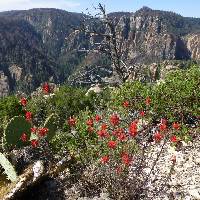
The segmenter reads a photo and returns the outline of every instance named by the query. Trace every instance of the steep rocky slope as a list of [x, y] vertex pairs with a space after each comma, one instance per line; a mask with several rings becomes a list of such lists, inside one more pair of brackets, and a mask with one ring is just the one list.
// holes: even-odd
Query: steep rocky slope
[[25, 21], [16, 20], [12, 19], [2, 18], [0, 20], [0, 69], [1, 74], [0, 83], [0, 89], [2, 96], [7, 94], [7, 92], [12, 91], [16, 88], [19, 89], [23, 89], [24, 91], [28, 91], [32, 90], [42, 82], [47, 81], [51, 79], [55, 82], [59, 79], [59, 75], [56, 71], [57, 66], [54, 62], [49, 60], [46, 55], [44, 48], [41, 42], [41, 38], [31, 25]]
[[[0, 13], [0, 82], [0, 96], [7, 95], [10, 91], [21, 90], [30, 91], [39, 86], [42, 82], [52, 80], [52, 81], [62, 83], [69, 78], [79, 80], [77, 75], [82, 70], [87, 75], [86, 79], [90, 82], [100, 81], [101, 77], [110, 75], [110, 71], [100, 70], [93, 72], [93, 78], [90, 77], [91, 68], [98, 65], [102, 68], [109, 67], [110, 63], [109, 59], [105, 56], [88, 53], [81, 51], [95, 48], [95, 45], [91, 45], [88, 35], [75, 31], [71, 27], [78, 27], [85, 15], [77, 13], [71, 13], [66, 11], [54, 9], [33, 9], [25, 11], [12, 11]], [[123, 12], [110, 14], [108, 15], [116, 21], [116, 30], [121, 38], [125, 58], [129, 65], [138, 65], [162, 62], [164, 60], [190, 60], [188, 59], [200, 60], [200, 19], [194, 18], [186, 18], [171, 12], [150, 10], [152, 9], [145, 7], [134, 13], [127, 13]], [[102, 32], [105, 31], [100, 22], [96, 22], [97, 26]], [[95, 38], [93, 44], [101, 42], [101, 38]]]

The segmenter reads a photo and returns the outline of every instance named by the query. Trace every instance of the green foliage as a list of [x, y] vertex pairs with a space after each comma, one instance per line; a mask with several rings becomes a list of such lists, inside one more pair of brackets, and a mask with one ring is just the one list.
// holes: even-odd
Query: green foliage
[[112, 94], [112, 100], [110, 103], [110, 107], [114, 106], [117, 107], [121, 107], [123, 102], [127, 100], [131, 102], [132, 102], [132, 109], [139, 110], [143, 108], [145, 104], [144, 105], [144, 100], [147, 96], [151, 96], [152, 94], [152, 90], [151, 92], [150, 87], [138, 81], [134, 81], [136, 82], [127, 82], [118, 89], [115, 89]]
[[13, 182], [14, 182], [16, 181], [18, 177], [16, 172], [13, 166], [5, 156], [4, 154], [0, 153], [0, 164], [3, 169], [4, 169], [4, 173], [6, 174], [8, 179]]
[[200, 68], [198, 67], [193, 67], [193, 68], [186, 70], [177, 70], [172, 72], [167, 75], [165, 81], [159, 85], [155, 85], [153, 88], [152, 103], [152, 105], [155, 111], [160, 115], [166, 115], [168, 118], [172, 117], [176, 117], [177, 119], [176, 115], [184, 114], [188, 114], [189, 113], [196, 116], [200, 114], [200, 86], [199, 88], [200, 82]]
[[151, 105], [149, 109], [155, 114], [153, 118], [157, 119], [162, 117], [166, 117], [172, 120], [180, 120], [180, 114], [183, 115], [191, 114], [197, 117], [200, 113], [200, 77], [200, 68], [195, 66], [189, 69], [172, 71], [167, 75], [165, 80], [159, 84], [149, 84], [145, 85], [137, 81], [132, 83], [129, 82], [124, 84], [120, 89], [116, 89], [112, 94], [113, 102], [110, 103], [110, 106], [120, 107], [123, 101], [127, 100], [131, 102], [132, 109], [137, 111], [142, 109], [143, 110], [148, 109], [145, 105], [145, 100], [148, 95], [151, 99]]
[[48, 98], [44, 98], [44, 96], [42, 95], [40, 95], [30, 99], [27, 104], [27, 110], [31, 111], [34, 117], [34, 124], [38, 126], [43, 124], [43, 123], [49, 115], [53, 112], [54, 106], [51, 98], [54, 98], [52, 97]]
[[21, 115], [23, 113], [22, 106], [21, 106], [18, 98], [14, 96], [9, 96], [7, 97], [1, 98], [0, 101], [0, 120], [3, 120], [5, 117], [10, 118], [11, 118], [15, 116]]
[[51, 114], [46, 120], [44, 124], [44, 127], [47, 128], [48, 128], [48, 133], [46, 137], [46, 138], [49, 142], [55, 135], [57, 130], [58, 118], [58, 116], [54, 114]]
[[28, 122], [27, 122], [25, 118], [20, 116], [15, 116], [17, 117], [12, 118], [5, 128], [4, 132], [3, 141], [3, 145], [5, 148], [14, 147], [20, 147], [28, 144], [24, 142], [21, 139], [21, 137], [22, 133], [26, 133], [28, 139], [29, 137], [30, 139], [31, 131], [30, 133], [31, 124]]
[[91, 109], [93, 109], [93, 103], [94, 95], [92, 95], [86, 96], [85, 94], [86, 92], [87, 91], [82, 89], [64, 86], [60, 88], [58, 92], [55, 93], [55, 97], [53, 100], [55, 105], [55, 109], [56, 113], [61, 117], [59, 118], [66, 120], [67, 117], [77, 114], [82, 110], [83, 110], [87, 107]]
[[54, 93], [56, 94], [50, 97], [46, 98], [42, 96], [35, 97], [28, 102], [27, 109], [31, 111], [36, 119], [36, 123], [37, 125], [41, 125], [44, 120], [52, 113], [56, 113], [59, 117], [59, 125], [62, 127], [68, 117], [77, 114], [82, 110], [85, 110], [87, 107], [90, 111], [95, 109], [94, 103], [95, 105], [96, 99], [96, 94], [92, 93], [91, 93], [87, 96], [85, 95], [87, 91], [85, 89], [77, 88], [67, 86], [63, 86], [58, 89], [60, 90]]

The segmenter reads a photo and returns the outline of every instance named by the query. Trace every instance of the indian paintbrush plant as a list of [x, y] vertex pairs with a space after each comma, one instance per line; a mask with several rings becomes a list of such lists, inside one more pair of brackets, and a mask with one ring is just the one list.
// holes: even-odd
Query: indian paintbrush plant
[[[176, 146], [177, 143], [183, 140], [187, 137], [188, 128], [180, 122], [176, 121], [172, 122], [165, 118], [161, 118], [156, 124], [154, 121], [154, 108], [152, 108], [153, 101], [149, 95], [142, 99], [140, 99], [140, 110], [132, 110], [134, 102], [126, 100], [121, 102], [121, 106], [115, 107], [108, 107], [105, 111], [101, 111], [95, 114], [87, 111], [80, 113], [78, 117], [73, 116], [68, 119], [66, 123], [70, 130], [68, 134], [67, 143], [67, 147], [73, 156], [85, 166], [96, 166], [95, 175], [91, 178], [94, 181], [100, 182], [108, 191], [112, 198], [117, 199], [121, 198], [126, 199], [139, 199], [141, 193], [142, 195], [146, 183], [150, 178], [165, 147], [165, 145], [171, 143], [172, 146]], [[161, 147], [155, 159], [153, 157], [153, 163], [148, 174], [144, 175], [143, 171], [146, 167], [147, 157], [146, 155], [149, 149], [160, 144]], [[168, 162], [171, 162], [171, 169], [169, 173], [169, 177], [165, 178], [168, 180], [173, 170], [176, 158], [174, 157]]]

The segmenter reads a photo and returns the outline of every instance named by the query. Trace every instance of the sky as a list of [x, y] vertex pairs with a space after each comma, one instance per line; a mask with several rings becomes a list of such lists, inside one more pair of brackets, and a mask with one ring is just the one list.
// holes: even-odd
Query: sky
[[33, 8], [57, 8], [73, 12], [82, 12], [87, 13], [86, 9], [88, 8], [91, 13], [94, 11], [93, 6], [97, 6], [99, 2], [100, 3], [105, 4], [107, 12], [122, 11], [134, 12], [144, 6], [147, 6], [153, 9], [172, 11], [187, 17], [200, 17], [200, 0], [0, 0], [0, 11], [15, 10], [23, 10]]

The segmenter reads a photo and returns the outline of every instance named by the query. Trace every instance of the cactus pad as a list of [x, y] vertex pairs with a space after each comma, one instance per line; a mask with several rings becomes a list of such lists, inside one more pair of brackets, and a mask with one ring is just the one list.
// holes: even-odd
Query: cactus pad
[[58, 120], [58, 116], [55, 114], [51, 114], [46, 120], [44, 124], [44, 127], [47, 128], [48, 128], [48, 135], [47, 133], [46, 139], [49, 141], [55, 136], [57, 128]]
[[7, 180], [8, 179], [13, 182], [14, 182], [16, 181], [18, 177], [16, 172], [13, 166], [5, 156], [4, 154], [0, 153], [0, 164], [4, 170], [4, 172], [7, 176]]
[[[12, 118], [8, 124], [7, 125], [4, 131], [3, 146], [6, 147], [19, 147], [27, 145], [28, 140], [29, 140], [31, 132], [30, 133], [31, 124], [25, 120], [25, 118], [18, 116], [13, 118]], [[27, 142], [23, 142], [21, 139], [22, 133], [26, 133], [27, 137]]]

